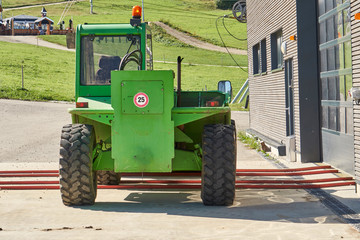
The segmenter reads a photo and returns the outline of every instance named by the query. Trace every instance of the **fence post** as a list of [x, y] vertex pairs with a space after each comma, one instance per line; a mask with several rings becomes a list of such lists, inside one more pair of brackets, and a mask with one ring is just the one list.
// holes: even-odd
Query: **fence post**
[[21, 69], [22, 71], [22, 90], [24, 90], [24, 76], [23, 65], [24, 61], [22, 61]]

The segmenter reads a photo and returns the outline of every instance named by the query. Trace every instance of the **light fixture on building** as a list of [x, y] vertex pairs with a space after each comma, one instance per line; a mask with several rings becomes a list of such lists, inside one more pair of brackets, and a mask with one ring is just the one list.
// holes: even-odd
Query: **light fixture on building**
[[353, 99], [356, 104], [359, 105], [360, 103], [360, 89], [358, 88], [352, 87], [348, 92], [349, 96]]
[[281, 45], [281, 51], [283, 54], [284, 55], [288, 54], [287, 53], [287, 43], [285, 40]]
[[292, 41], [296, 41], [297, 39], [296, 35], [292, 35], [288, 38]]
[[360, 20], [360, 12], [358, 13], [356, 13], [355, 16], [354, 15], [355, 20]]

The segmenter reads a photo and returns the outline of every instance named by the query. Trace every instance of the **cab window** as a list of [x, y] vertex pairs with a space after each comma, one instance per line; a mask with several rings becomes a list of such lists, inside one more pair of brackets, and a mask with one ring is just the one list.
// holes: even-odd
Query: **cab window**
[[111, 81], [111, 71], [116, 70], [137, 70], [141, 70], [142, 61], [140, 36], [136, 35], [112, 36], [99, 36], [89, 35], [87, 36], [83, 36], [81, 40], [81, 85], [110, 85]]

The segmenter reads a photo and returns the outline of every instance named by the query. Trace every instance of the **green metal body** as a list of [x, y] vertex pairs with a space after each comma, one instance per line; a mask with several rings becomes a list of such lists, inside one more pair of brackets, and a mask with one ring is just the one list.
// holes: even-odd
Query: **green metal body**
[[[69, 109], [73, 123], [80, 123], [92, 125], [95, 131], [97, 145], [94, 152], [94, 170], [112, 170], [118, 172], [161, 172], [184, 171], [201, 171], [202, 143], [202, 136], [203, 126], [207, 124], [230, 124], [231, 120], [229, 104], [229, 95], [218, 91], [181, 92], [181, 104], [178, 108], [177, 95], [174, 91], [174, 73], [170, 71], [141, 70], [137, 71], [111, 71], [111, 85], [81, 85], [81, 38], [90, 35], [125, 35], [132, 34], [141, 36], [141, 50], [145, 56], [145, 30], [146, 26], [143, 22], [140, 27], [133, 27], [128, 24], [105, 24], [81, 25], [77, 26], [76, 47], [76, 102], [88, 102], [88, 108], [75, 108]], [[135, 104], [135, 96], [140, 93], [145, 93], [148, 97], [148, 104], [144, 107], [140, 107]], [[219, 101], [219, 107], [206, 107], [209, 101]], [[145, 57], [142, 63], [145, 69]]]

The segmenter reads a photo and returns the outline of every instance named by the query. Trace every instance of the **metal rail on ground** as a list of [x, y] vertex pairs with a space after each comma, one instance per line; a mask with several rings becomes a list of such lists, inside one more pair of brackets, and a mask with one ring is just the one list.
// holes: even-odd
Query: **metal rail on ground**
[[[143, 177], [166, 177], [171, 178], [196, 177], [200, 177], [200, 172], [179, 172], [175, 173], [123, 173], [121, 177], [140, 178], [142, 179], [128, 179], [122, 180], [120, 185], [99, 185], [98, 189], [201, 189], [201, 180], [197, 179], [176, 179], [144, 180]], [[236, 182], [236, 189], [314, 189], [330, 187], [356, 185], [352, 177], [334, 177], [332, 178], [308, 179], [238, 179]], [[302, 168], [286, 169], [237, 169], [235, 174], [239, 177], [243, 177], [247, 176], [254, 177], [284, 177], [338, 173], [338, 171], [327, 165], [318, 166]], [[59, 189], [59, 179], [55, 180], [28, 180], [0, 181], [0, 190], [30, 190]], [[58, 170], [18, 170], [0, 171], [0, 178], [22, 178], [59, 177]]]

